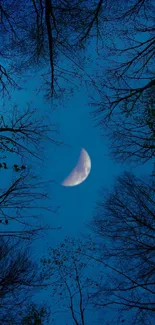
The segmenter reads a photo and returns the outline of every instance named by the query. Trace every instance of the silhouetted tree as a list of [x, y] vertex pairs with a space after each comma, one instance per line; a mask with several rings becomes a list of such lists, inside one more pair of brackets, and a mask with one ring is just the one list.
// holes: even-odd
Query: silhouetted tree
[[152, 87], [152, 89], [148, 89], [145, 94], [141, 99], [141, 106], [137, 107], [137, 111], [130, 114], [128, 119], [120, 116], [119, 121], [114, 121], [110, 123], [107, 132], [110, 137], [111, 141], [110, 145], [111, 147], [111, 151], [115, 159], [124, 161], [128, 159], [131, 161], [136, 161], [137, 164], [143, 163], [155, 157], [155, 87]]
[[119, 318], [118, 324], [123, 316], [126, 320], [126, 324], [153, 324], [153, 317], [155, 310], [155, 253], [155, 195], [154, 186], [149, 185], [148, 183], [126, 172], [123, 176], [119, 177], [115, 187], [112, 193], [107, 195], [101, 192], [102, 200], [97, 204], [96, 213], [91, 226], [95, 233], [99, 236], [100, 240], [98, 255], [94, 256], [94, 260], [101, 262], [105, 271], [105, 267], [109, 269], [109, 274], [104, 284], [100, 283], [100, 287], [97, 295], [95, 306], [103, 307], [110, 306], [116, 307]]
[[[46, 0], [30, 0], [25, 3], [24, 1], [15, 1], [11, 6], [9, 0], [2, 0], [0, 5], [1, 15], [1, 28], [0, 43], [3, 45], [1, 51], [4, 57], [13, 57], [14, 61], [11, 62], [10, 67], [17, 75], [28, 68], [42, 68], [49, 66], [49, 71], [43, 74], [46, 81], [46, 86], [49, 86], [48, 92], [47, 96], [58, 97], [60, 93], [64, 92], [64, 87], [61, 83], [60, 78], [66, 82], [68, 80], [74, 84], [73, 80], [79, 75], [77, 74], [83, 71], [84, 54], [81, 59], [80, 53], [84, 49], [84, 45], [87, 39], [92, 38], [95, 34], [99, 39], [102, 23], [101, 14], [105, 6], [104, 0], [92, 1], [88, 3], [83, 0], [66, 1]], [[61, 66], [61, 58], [63, 57], [76, 67], [76, 72], [68, 67]], [[5, 89], [4, 84], [1, 89]]]
[[[46, 183], [42, 181], [36, 181], [36, 177], [29, 173], [24, 171], [21, 175], [14, 180], [6, 189], [1, 189], [0, 200], [0, 237], [3, 236], [19, 237], [25, 239], [30, 239], [35, 238], [37, 234], [40, 234], [40, 232], [49, 229], [54, 229], [42, 223], [41, 220], [42, 213], [46, 211], [46, 214], [51, 213], [55, 213], [59, 207], [53, 207], [49, 202], [52, 200], [46, 192], [46, 187], [50, 185], [51, 182]], [[15, 167], [20, 169], [18, 166]]]
[[[94, 93], [94, 98], [91, 104], [96, 108], [93, 113], [93, 117], [102, 130], [107, 128], [107, 135], [110, 136], [110, 144], [113, 155], [117, 160], [128, 160], [143, 163], [154, 157], [155, 149], [155, 137], [154, 133], [155, 117], [155, 86], [154, 63], [154, 52], [155, 46], [154, 25], [152, 11], [154, 4], [152, 0], [133, 1], [125, 4], [119, 0], [115, 0], [112, 6], [110, 0], [104, 13], [109, 28], [108, 41], [106, 37], [104, 48], [100, 50], [100, 58], [102, 55], [103, 63], [98, 59], [98, 71], [96, 74], [96, 86], [98, 89], [98, 93]], [[99, 94], [99, 98], [95, 95]]]
[[[42, 160], [44, 157], [43, 145], [48, 142], [54, 144], [60, 144], [60, 142], [52, 138], [51, 134], [56, 133], [56, 127], [53, 125], [44, 124], [44, 120], [39, 117], [36, 117], [37, 112], [29, 107], [21, 113], [16, 105], [14, 106], [12, 111], [7, 114], [3, 110], [0, 116], [0, 171], [1, 175], [0, 194], [0, 236], [15, 236], [27, 239], [33, 238], [39, 232], [48, 228], [47, 226], [41, 226], [40, 221], [36, 223], [35, 220], [39, 220], [40, 211], [46, 210], [47, 213], [55, 212], [57, 208], [52, 207], [47, 192], [47, 183], [42, 181], [37, 181], [35, 175], [29, 171], [30, 167], [28, 167], [26, 158], [34, 158]], [[14, 162], [10, 164], [10, 156]], [[10, 176], [11, 171], [11, 179], [8, 179], [8, 175]], [[49, 181], [49, 186], [53, 182]]]
[[37, 305], [33, 303], [27, 306], [27, 313], [23, 318], [21, 322], [21, 325], [43, 325], [49, 323], [49, 320], [50, 312], [46, 305], [40, 306]]
[[7, 69], [4, 65], [0, 64], [0, 92], [3, 98], [5, 94], [9, 95], [9, 91], [10, 87], [16, 88], [18, 89], [20, 88], [13, 78], [9, 69], [7, 71]]
[[[55, 313], [59, 314], [60, 312], [66, 314], [67, 312], [67, 319], [71, 319], [74, 324], [78, 325], [83, 324], [81, 325], [87, 324], [87, 309], [92, 310], [91, 299], [91, 294], [89, 293], [95, 292], [96, 287], [96, 283], [97, 277], [92, 278], [92, 270], [93, 266], [90, 261], [90, 258], [84, 257], [80, 254], [83, 245], [81, 240], [79, 240], [66, 238], [64, 242], [55, 249], [49, 248], [47, 257], [41, 259], [43, 267], [41, 275], [45, 280], [52, 282], [52, 286], [50, 288], [50, 295], [52, 298], [52, 307], [53, 317]], [[53, 321], [55, 323], [55, 318], [53, 318]]]
[[[8, 325], [35, 324], [44, 324], [40, 322], [34, 322], [35, 318], [35, 310], [38, 311], [38, 321], [39, 319], [39, 314], [43, 317], [45, 310], [45, 306], [36, 307], [34, 310], [33, 305], [33, 295], [43, 286], [43, 282], [40, 278], [38, 266], [35, 261], [33, 261], [30, 253], [30, 249], [28, 246], [22, 247], [20, 241], [18, 240], [0, 238], [0, 307], [1, 311], [0, 316], [0, 323], [4, 325]], [[28, 320], [28, 315], [32, 314], [31, 323]]]
[[101, 100], [95, 104], [99, 106], [94, 115], [99, 117], [99, 123], [104, 123], [104, 118], [106, 117], [110, 118], [114, 112], [115, 113], [123, 114], [126, 116], [132, 112], [140, 109], [143, 95], [145, 95], [145, 91], [155, 86], [155, 81], [153, 65], [154, 61], [154, 45], [155, 47], [154, 25], [152, 11], [154, 4], [152, 0], [135, 0], [124, 5], [121, 0], [115, 0], [112, 7], [110, 1], [106, 9], [107, 19], [109, 28], [115, 24], [115, 30], [112, 36], [109, 37], [109, 42], [105, 46], [106, 50], [103, 51], [103, 56], [106, 60], [106, 65], [100, 67], [100, 74], [98, 86], [100, 88]]
[[49, 126], [48, 123], [44, 124], [44, 119], [37, 117], [37, 112], [34, 108], [32, 111], [29, 104], [27, 109], [22, 112], [20, 112], [19, 108], [15, 104], [12, 111], [7, 114], [3, 110], [0, 116], [0, 149], [3, 154], [8, 153], [6, 152], [14, 153], [23, 157], [27, 154], [30, 156], [33, 156], [37, 158], [42, 158], [41, 153], [43, 152], [41, 144], [46, 140], [54, 144], [59, 144], [61, 143], [52, 137], [53, 133], [57, 133], [56, 127], [54, 124]]

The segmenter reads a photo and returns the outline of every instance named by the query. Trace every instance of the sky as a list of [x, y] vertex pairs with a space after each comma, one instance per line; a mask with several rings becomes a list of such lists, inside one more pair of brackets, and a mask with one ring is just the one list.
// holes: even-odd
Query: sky
[[[78, 237], [82, 234], [90, 233], [90, 229], [86, 225], [91, 221], [96, 200], [98, 199], [98, 191], [102, 185], [106, 190], [111, 188], [115, 179], [123, 169], [120, 165], [115, 163], [112, 159], [109, 152], [106, 137], [101, 137], [99, 129], [94, 127], [93, 122], [90, 116], [90, 107], [88, 104], [88, 98], [86, 88], [82, 87], [77, 91], [63, 103], [59, 105], [54, 110], [50, 102], [46, 102], [40, 92], [36, 97], [35, 88], [40, 86], [40, 81], [39, 76], [27, 82], [22, 91], [13, 93], [13, 101], [17, 102], [23, 109], [26, 102], [33, 101], [38, 110], [38, 114], [45, 115], [50, 120], [58, 125], [59, 133], [59, 139], [63, 141], [64, 145], [60, 146], [55, 146], [51, 143], [45, 143], [44, 152], [44, 161], [40, 163], [33, 161], [35, 164], [35, 171], [44, 181], [53, 180], [57, 181], [52, 185], [50, 194], [51, 198], [51, 202], [53, 206], [60, 206], [56, 214], [46, 215], [46, 212], [43, 213], [41, 223], [48, 224], [52, 227], [61, 227], [61, 229], [55, 230], [50, 230], [44, 237], [39, 239], [33, 243], [33, 251], [36, 259], [47, 253], [47, 247], [56, 247], [59, 243], [63, 241], [66, 236], [73, 236]], [[91, 171], [88, 177], [84, 182], [77, 186], [71, 187], [65, 187], [60, 184], [64, 179], [72, 170], [75, 166], [79, 158], [81, 149], [84, 148], [89, 154], [91, 161]], [[36, 294], [36, 301], [40, 302], [46, 298], [47, 292]], [[64, 315], [58, 315], [56, 325], [63, 325]], [[10, 156], [9, 163], [15, 163], [14, 158]], [[70, 325], [73, 323], [68, 321], [66, 325]], [[8, 181], [10, 178], [10, 174], [8, 171]], [[31, 161], [27, 164], [31, 166]], [[92, 319], [91, 312], [89, 317]]]
[[[43, 180], [54, 180], [57, 182], [52, 185], [52, 190], [51, 195], [53, 204], [60, 207], [56, 214], [52, 215], [50, 220], [44, 219], [52, 226], [57, 227], [61, 226], [61, 230], [52, 231], [48, 239], [49, 245], [59, 243], [67, 235], [78, 235], [87, 231], [85, 225], [92, 219], [92, 211], [98, 196], [98, 191], [101, 186], [106, 189], [112, 187], [113, 182], [116, 177], [122, 170], [122, 166], [113, 162], [108, 149], [106, 136], [101, 138], [99, 129], [95, 128], [90, 117], [90, 109], [86, 92], [86, 89], [82, 88], [70, 98], [65, 101], [65, 107], [59, 105], [56, 110], [52, 111], [50, 104], [45, 102], [41, 95], [34, 98], [35, 106], [47, 115], [52, 114], [51, 122], [57, 123], [59, 128], [59, 137], [65, 144], [61, 146], [54, 146], [48, 143], [44, 148], [45, 156], [45, 161], [38, 166], [36, 166]], [[89, 154], [91, 161], [91, 171], [88, 177], [84, 182], [77, 186], [71, 187], [65, 187], [60, 184], [64, 179], [72, 170], [76, 165], [80, 155], [81, 148], [84, 148]], [[18, 100], [22, 102], [32, 96], [31, 92], [27, 92], [28, 96], [24, 98], [22, 93]], [[40, 81], [36, 79], [36, 84]]]
[[[54, 247], [61, 242], [67, 236], [74, 236], [78, 237], [81, 234], [89, 233], [90, 231], [86, 225], [91, 221], [96, 202], [99, 197], [98, 191], [101, 187], [105, 187], [105, 191], [112, 189], [116, 177], [126, 169], [131, 169], [129, 165], [117, 164], [111, 157], [108, 147], [108, 140], [104, 134], [101, 136], [99, 128], [95, 128], [90, 113], [91, 109], [86, 90], [84, 86], [77, 91], [76, 90], [70, 98], [65, 99], [64, 105], [60, 103], [54, 111], [50, 102], [45, 101], [41, 93], [37, 96], [34, 90], [36, 86], [40, 87], [40, 81], [39, 76], [27, 82], [25, 90], [18, 92], [14, 92], [13, 96], [17, 103], [24, 107], [24, 103], [33, 100], [38, 110], [38, 114], [45, 114], [51, 122], [57, 123], [59, 128], [59, 137], [65, 144], [61, 146], [55, 146], [51, 143], [45, 144], [44, 150], [45, 154], [44, 162], [36, 166], [36, 170], [43, 180], [53, 180], [57, 181], [52, 186], [51, 190], [52, 204], [60, 207], [56, 214], [46, 216], [46, 212], [43, 216], [45, 223], [53, 227], [62, 227], [58, 230], [51, 230], [46, 236], [46, 238], [42, 238], [34, 243], [36, 257], [40, 258], [40, 254], [45, 254], [48, 246]], [[75, 166], [78, 160], [80, 153], [82, 147], [89, 153], [91, 161], [91, 171], [87, 179], [80, 185], [73, 187], [64, 187], [60, 184], [64, 179], [72, 170]], [[140, 167], [135, 171], [138, 173], [147, 171], [148, 166]], [[57, 325], [64, 324], [60, 321]], [[73, 324], [69, 322], [67, 325]]]
[[[105, 191], [112, 189], [117, 176], [125, 170], [136, 172], [137, 176], [147, 172], [149, 164], [135, 168], [128, 163], [117, 163], [112, 159], [108, 145], [108, 139], [104, 133], [104, 128], [102, 131], [102, 137], [99, 128], [94, 126], [93, 120], [90, 114], [92, 108], [89, 104], [89, 100], [87, 92], [84, 86], [75, 91], [69, 98], [65, 98], [64, 102], [59, 104], [56, 108], [44, 99], [41, 92], [36, 96], [35, 88], [40, 87], [40, 78], [38, 76], [28, 81], [24, 90], [13, 94], [14, 100], [19, 103], [20, 107], [24, 107], [25, 102], [34, 102], [33, 106], [37, 108], [38, 114], [46, 116], [50, 125], [54, 123], [58, 126], [59, 133], [58, 137], [64, 144], [60, 146], [56, 146], [51, 143], [45, 143], [44, 152], [44, 161], [41, 163], [35, 162], [35, 170], [44, 181], [55, 180], [53, 185], [49, 194], [52, 198], [52, 204], [60, 207], [56, 214], [49, 216], [44, 216], [45, 222], [54, 227], [62, 226], [60, 230], [55, 230], [49, 233], [48, 240], [49, 245], [55, 245], [63, 240], [66, 235], [77, 235], [88, 231], [86, 224], [93, 218], [93, 211], [96, 201], [99, 197], [98, 192], [101, 187], [105, 188]], [[71, 187], [65, 187], [60, 184], [70, 173], [76, 165], [80, 155], [81, 148], [84, 148], [89, 154], [91, 161], [91, 171], [88, 177], [84, 182], [77, 186]], [[88, 55], [93, 53], [91, 46]], [[42, 248], [44, 251], [44, 240], [43, 238]]]

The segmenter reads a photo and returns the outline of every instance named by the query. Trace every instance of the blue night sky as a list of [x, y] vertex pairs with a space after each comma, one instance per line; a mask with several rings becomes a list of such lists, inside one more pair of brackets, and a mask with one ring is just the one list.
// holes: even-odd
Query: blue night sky
[[[62, 226], [61, 230], [52, 230], [48, 236], [48, 243], [51, 245], [58, 243], [67, 235], [78, 235], [87, 232], [86, 225], [92, 218], [92, 212], [98, 197], [98, 191], [101, 186], [106, 189], [110, 189], [116, 176], [124, 170], [124, 166], [122, 166], [113, 162], [108, 149], [108, 141], [105, 135], [101, 137], [99, 129], [94, 127], [92, 119], [90, 115], [91, 110], [85, 88], [81, 88], [70, 98], [60, 105], [53, 111], [51, 103], [47, 103], [43, 98], [41, 93], [34, 97], [32, 88], [39, 85], [39, 79], [31, 81], [27, 87], [27, 91], [21, 91], [20, 98], [18, 94], [18, 103], [33, 101], [35, 107], [39, 108], [40, 112], [45, 114], [49, 120], [51, 115], [51, 123], [57, 123], [59, 132], [58, 139], [64, 143], [60, 146], [56, 146], [51, 143], [45, 144], [44, 150], [45, 158], [42, 163], [35, 162], [35, 172], [45, 180], [55, 180], [55, 184], [52, 185], [50, 194], [52, 198], [52, 204], [60, 207], [56, 214], [51, 215], [50, 219], [44, 215], [45, 222], [54, 227]], [[64, 179], [72, 170], [75, 166], [78, 160], [80, 154], [81, 148], [85, 148], [91, 159], [91, 171], [87, 179], [79, 185], [74, 187], [64, 187], [60, 184]], [[46, 243], [43, 238], [43, 243], [41, 243], [41, 248], [44, 249], [44, 243]], [[32, 162], [30, 161], [30, 167]]]
[[[40, 259], [47, 251], [48, 247], [55, 247], [64, 240], [65, 236], [74, 236], [78, 239], [81, 234], [87, 234], [91, 232], [86, 225], [92, 220], [95, 204], [99, 197], [98, 191], [102, 187], [106, 191], [112, 189], [116, 177], [126, 169], [130, 170], [134, 169], [128, 164], [119, 164], [113, 161], [108, 148], [108, 140], [102, 131], [102, 137], [98, 128], [94, 126], [90, 113], [92, 109], [89, 104], [88, 96], [84, 87], [80, 88], [73, 96], [65, 101], [65, 103], [59, 105], [53, 111], [51, 103], [45, 101], [41, 92], [37, 97], [33, 89], [40, 86], [39, 76], [28, 83], [25, 90], [13, 95], [17, 102], [21, 105], [24, 103], [32, 101], [38, 110], [38, 114], [44, 114], [50, 123], [57, 123], [59, 131], [58, 138], [64, 145], [58, 146], [44, 142], [44, 161], [38, 164], [38, 161], [29, 161], [28, 166], [34, 164], [36, 173], [45, 181], [55, 180], [48, 193], [51, 197], [51, 205], [60, 207], [56, 213], [46, 214], [44, 211], [43, 216], [42, 224], [48, 224], [52, 227], [61, 227], [61, 229], [48, 231], [44, 237], [35, 241], [33, 245], [34, 256], [36, 260]], [[85, 148], [89, 154], [92, 166], [91, 171], [87, 179], [80, 185], [73, 187], [64, 187], [60, 185], [64, 179], [72, 170], [75, 166], [79, 157], [81, 148]], [[35, 301], [38, 302], [46, 301], [49, 294], [45, 291], [35, 294]], [[93, 315], [91, 311], [88, 320], [92, 325], [92, 318], [94, 323], [100, 324], [99, 316], [103, 319], [102, 314], [98, 313]], [[63, 324], [66, 315], [57, 313], [54, 324], [59, 325]], [[148, 169], [142, 166], [135, 169], [138, 174]], [[72, 320], [67, 319], [67, 325], [72, 325]]]
[[[61, 227], [61, 229], [53, 230], [48, 231], [46, 235], [33, 243], [35, 259], [40, 259], [41, 255], [45, 254], [49, 246], [53, 247], [62, 242], [66, 236], [73, 236], [78, 237], [82, 234], [86, 234], [91, 231], [86, 225], [92, 220], [95, 204], [99, 196], [98, 190], [102, 187], [106, 191], [112, 189], [116, 177], [125, 170], [134, 170], [138, 175], [147, 172], [149, 164], [135, 168], [135, 169], [128, 164], [118, 164], [112, 159], [108, 145], [108, 140], [102, 129], [102, 137], [99, 128], [94, 126], [93, 120], [89, 113], [94, 109], [89, 104], [88, 94], [86, 88], [83, 83], [71, 96], [58, 103], [56, 108], [52, 103], [45, 100], [42, 91], [36, 96], [35, 89], [41, 87], [40, 77], [38, 73], [33, 79], [30, 77], [26, 85], [23, 84], [24, 90], [16, 91], [12, 94], [14, 100], [24, 109], [27, 102], [32, 102], [38, 111], [38, 115], [43, 115], [49, 124], [55, 123], [58, 127], [59, 132], [57, 138], [64, 143], [59, 146], [49, 143], [44, 142], [44, 160], [41, 162], [29, 160], [27, 164], [35, 166], [35, 172], [45, 181], [56, 180], [51, 186], [48, 193], [51, 198], [51, 202], [53, 206], [59, 206], [58, 212], [50, 214], [43, 213], [42, 224], [48, 224], [52, 227]], [[81, 148], [84, 148], [88, 153], [91, 159], [91, 171], [87, 179], [80, 185], [73, 187], [64, 187], [60, 185], [64, 179], [72, 170], [75, 166], [79, 157]], [[93, 42], [87, 53], [93, 61], [95, 57], [92, 50], [94, 47]], [[42, 300], [46, 298], [46, 293], [36, 296], [36, 300]], [[59, 325], [64, 324], [60, 315], [60, 319], [54, 324]], [[87, 70], [91, 72], [94, 66], [88, 65]], [[10, 157], [10, 164], [14, 163], [14, 159]], [[7, 181], [7, 174], [2, 174], [2, 179], [4, 176]], [[8, 170], [8, 180], [10, 176]], [[72, 322], [66, 324], [72, 325]], [[67, 63], [63, 62], [64, 66]]]
[[[98, 195], [98, 191], [102, 186], [106, 191], [112, 189], [113, 184], [117, 176], [125, 170], [132, 170], [138, 174], [147, 172], [149, 164], [135, 168], [126, 163], [118, 164], [112, 159], [108, 145], [108, 139], [104, 133], [104, 129], [102, 129], [102, 137], [99, 128], [94, 126], [94, 123], [90, 113], [93, 109], [89, 104], [90, 101], [85, 86], [79, 87], [78, 91], [75, 90], [73, 95], [66, 98], [62, 103], [58, 103], [56, 108], [52, 103], [45, 100], [42, 91], [36, 96], [35, 89], [41, 86], [39, 75], [26, 83], [22, 85], [24, 89], [19, 92], [13, 92], [13, 101], [17, 102], [21, 107], [25, 108], [26, 103], [33, 102], [32, 107], [36, 107], [38, 116], [43, 114], [49, 125], [56, 124], [59, 132], [57, 138], [64, 143], [60, 146], [47, 143], [44, 144], [44, 161], [39, 163], [36, 161], [29, 161], [30, 167], [34, 163], [35, 171], [44, 181], [55, 180], [55, 182], [52, 186], [49, 194], [52, 198], [52, 205], [60, 207], [56, 214], [44, 215], [44, 221], [53, 227], [57, 227], [61, 226], [61, 230], [54, 230], [48, 233], [48, 244], [51, 246], [61, 242], [66, 235], [77, 235], [88, 231], [86, 224], [93, 218], [93, 211]], [[91, 159], [91, 171], [87, 179], [80, 185], [73, 187], [64, 187], [60, 185], [64, 179], [72, 170], [75, 166], [79, 157], [81, 148], [85, 148]], [[93, 48], [93, 42], [88, 52], [91, 59], [95, 61], [95, 55], [92, 50]], [[46, 245], [47, 241], [43, 239], [40, 244], [41, 249], [45, 252], [47, 248]], [[91, 71], [89, 65], [87, 70]]]
[[[42, 92], [36, 96], [35, 89], [40, 87], [40, 81], [39, 76], [27, 82], [25, 89], [18, 92], [13, 93], [13, 101], [17, 102], [24, 109], [27, 102], [32, 102], [34, 107], [38, 109], [38, 115], [43, 114], [49, 123], [57, 123], [59, 132], [58, 139], [65, 144], [58, 146], [44, 142], [44, 161], [39, 162], [32, 159], [26, 163], [30, 167], [33, 165], [38, 176], [44, 181], [55, 180], [48, 193], [51, 198], [52, 206], [60, 206], [57, 212], [49, 214], [43, 213], [43, 219], [40, 224], [47, 224], [51, 227], [61, 227], [61, 229], [48, 231], [44, 237], [33, 242], [33, 250], [35, 259], [40, 259], [47, 251], [48, 247], [54, 247], [63, 241], [66, 236], [73, 236], [78, 237], [82, 234], [86, 234], [90, 232], [87, 225], [93, 216], [93, 211], [98, 195], [98, 191], [102, 185], [106, 191], [111, 188], [116, 177], [123, 171], [124, 167], [112, 161], [108, 147], [108, 141], [105, 135], [101, 137], [99, 128], [95, 128], [90, 113], [91, 109], [89, 103], [86, 88], [82, 87], [67, 99], [54, 110], [50, 102], [44, 100]], [[64, 179], [72, 170], [75, 166], [79, 157], [81, 148], [85, 148], [91, 159], [91, 171], [87, 179], [80, 185], [73, 187], [64, 187], [60, 185]], [[40, 302], [48, 297], [46, 292], [36, 293], [36, 301]], [[64, 315], [57, 315], [56, 325], [62, 325], [64, 320]], [[14, 157], [10, 156], [9, 164], [14, 163]], [[67, 325], [71, 325], [72, 321], [67, 320]], [[10, 175], [8, 170], [8, 180]], [[5, 174], [5, 183], [6, 181], [6, 172]], [[90, 312], [91, 321], [92, 316]], [[95, 322], [97, 320], [95, 315]]]

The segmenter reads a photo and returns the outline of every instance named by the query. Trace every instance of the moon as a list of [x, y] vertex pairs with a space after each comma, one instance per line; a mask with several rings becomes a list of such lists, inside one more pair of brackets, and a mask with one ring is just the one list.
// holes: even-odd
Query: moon
[[68, 176], [68, 177], [64, 179], [64, 180], [61, 184], [61, 185], [66, 186], [75, 186], [80, 184], [84, 181], [85, 181], [89, 174], [91, 169], [91, 161], [89, 156], [86, 150], [82, 148], [80, 154], [80, 156], [77, 163], [75, 167]]

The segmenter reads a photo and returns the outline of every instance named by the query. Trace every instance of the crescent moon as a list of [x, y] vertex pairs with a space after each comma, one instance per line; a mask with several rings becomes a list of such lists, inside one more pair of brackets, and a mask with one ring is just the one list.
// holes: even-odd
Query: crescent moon
[[86, 150], [82, 148], [79, 159], [75, 167], [65, 180], [61, 183], [61, 185], [66, 186], [75, 186], [81, 184], [88, 176], [90, 172], [91, 168], [91, 161], [89, 156]]

